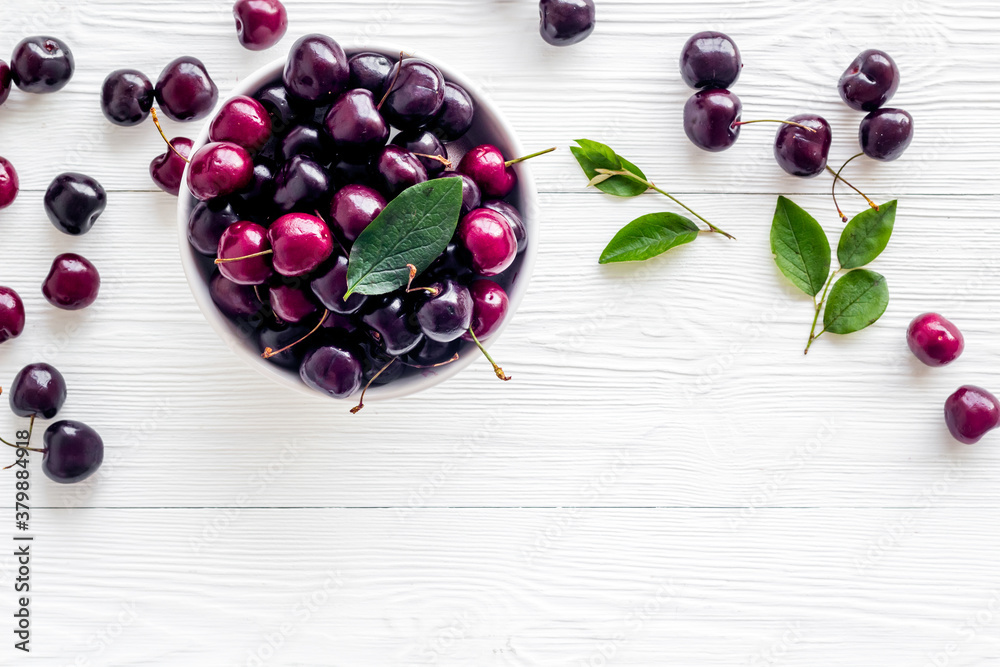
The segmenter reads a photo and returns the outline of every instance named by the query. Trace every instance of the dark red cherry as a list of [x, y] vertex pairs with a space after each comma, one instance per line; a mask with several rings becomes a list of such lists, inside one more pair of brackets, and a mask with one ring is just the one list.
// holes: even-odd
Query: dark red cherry
[[188, 172], [188, 187], [194, 197], [204, 201], [237, 193], [250, 185], [253, 179], [253, 161], [248, 151], [239, 145], [227, 142], [212, 142], [202, 147], [192, 156]]
[[492, 145], [482, 145], [472, 149], [464, 156], [459, 165], [457, 171], [470, 177], [478, 186], [483, 196], [494, 198], [503, 198], [510, 194], [517, 184], [517, 176], [512, 166], [508, 168], [505, 158], [499, 149]]
[[689, 86], [696, 89], [709, 88], [729, 88], [738, 80], [743, 66], [739, 49], [730, 37], [721, 32], [705, 31], [696, 34], [689, 38], [681, 52], [680, 67], [682, 77]]
[[1000, 426], [1000, 401], [990, 392], [977, 386], [967, 385], [960, 388], [947, 399], [945, 406], [946, 424], [955, 439], [965, 444], [974, 444], [980, 441], [986, 434]]
[[446, 172], [439, 175], [438, 178], [458, 178], [462, 180], [463, 201], [460, 215], [464, 216], [473, 210], [480, 207], [482, 200], [481, 192], [475, 182], [469, 177], [464, 174], [456, 172]]
[[778, 129], [774, 146], [775, 158], [780, 167], [790, 175], [807, 178], [812, 178], [825, 171], [832, 142], [832, 134], [830, 124], [820, 116], [808, 114], [792, 116], [789, 121], [810, 128], [815, 131], [810, 131], [796, 125], [782, 124]]
[[46, 213], [53, 225], [63, 233], [76, 236], [88, 233], [107, 206], [107, 195], [105, 190], [97, 180], [87, 175], [76, 173], [65, 173], [56, 177], [47, 189], [43, 200]]
[[346, 399], [361, 389], [363, 368], [360, 361], [348, 350], [333, 345], [321, 347], [308, 353], [303, 360], [300, 370], [300, 376], [307, 386], [338, 399]]
[[427, 131], [419, 130], [412, 130], [397, 134], [392, 143], [399, 146], [416, 155], [426, 169], [429, 178], [434, 178], [445, 171], [446, 165], [442, 160], [426, 156], [436, 156], [447, 161], [448, 155], [447, 150], [440, 140], [433, 134]]
[[328, 163], [333, 159], [334, 148], [330, 139], [320, 125], [311, 122], [300, 124], [290, 129], [280, 142], [280, 154], [286, 162], [298, 155], [306, 156], [320, 163]]
[[472, 274], [472, 262], [469, 253], [462, 244], [452, 241], [442, 253], [431, 265], [424, 274], [429, 280], [438, 280], [446, 278], [456, 278], [464, 280]]
[[66, 252], [56, 257], [42, 286], [43, 295], [50, 304], [64, 310], [79, 310], [92, 305], [98, 296], [101, 282], [99, 273], [94, 265], [82, 256]]
[[189, 159], [195, 142], [185, 137], [178, 137], [170, 140], [176, 152], [169, 147], [164, 153], [154, 158], [149, 167], [150, 176], [154, 183], [163, 191], [174, 196], [178, 196], [183, 178], [183, 173], [187, 163], [182, 157]]
[[376, 185], [374, 176], [375, 172], [372, 161], [365, 159], [358, 161], [340, 160], [333, 164], [330, 169], [330, 174], [336, 188], [342, 188], [352, 184]]
[[0, 286], [0, 344], [20, 336], [24, 329], [25, 323], [25, 310], [20, 296], [12, 288]]
[[516, 207], [502, 200], [491, 200], [482, 203], [482, 207], [493, 210], [501, 214], [510, 224], [515, 237], [517, 241], [517, 250], [518, 254], [522, 253], [527, 247], [528, 242], [526, 229], [522, 217]]
[[376, 95], [380, 96], [384, 94], [385, 88], [389, 81], [389, 76], [396, 61], [378, 53], [364, 52], [351, 57], [349, 61], [350, 79], [349, 88], [354, 89], [362, 88], [369, 91]]
[[459, 339], [444, 343], [427, 338], [421, 344], [407, 355], [406, 359], [410, 364], [427, 369], [431, 367], [438, 366], [453, 361], [463, 346], [463, 341]]
[[289, 212], [296, 209], [313, 210], [327, 197], [330, 189], [330, 177], [322, 166], [312, 159], [298, 154], [287, 162], [279, 171], [275, 178], [275, 187], [274, 202], [280, 212]]
[[881, 107], [892, 98], [899, 86], [900, 72], [894, 60], [887, 54], [879, 50], [869, 49], [858, 55], [841, 77], [838, 86], [841, 97], [848, 106], [859, 111], [873, 111]]
[[101, 108], [106, 118], [112, 123], [123, 126], [134, 126], [144, 121], [149, 115], [154, 99], [154, 91], [153, 84], [143, 73], [133, 69], [120, 69], [109, 74], [103, 83], [101, 97]]
[[310, 349], [310, 343], [315, 339], [308, 337], [313, 327], [301, 325], [291, 325], [283, 323], [274, 323], [260, 329], [257, 333], [258, 347], [263, 356], [269, 347], [273, 354], [265, 358], [271, 363], [286, 369], [298, 371], [305, 355]]
[[235, 283], [225, 277], [220, 273], [215, 273], [210, 280], [209, 287], [210, 296], [215, 304], [224, 315], [231, 318], [246, 318], [259, 315], [263, 306], [254, 287]]
[[339, 154], [344, 157], [367, 156], [374, 153], [385, 145], [389, 137], [390, 128], [378, 110], [372, 93], [364, 89], [354, 89], [343, 93], [331, 107], [324, 121], [324, 128]]
[[438, 114], [428, 125], [428, 129], [443, 141], [450, 142], [462, 138], [472, 127], [475, 114], [475, 105], [470, 94], [463, 87], [448, 81], [445, 85], [445, 95], [442, 107]]
[[279, 42], [287, 31], [288, 21], [286, 9], [280, 0], [237, 0], [234, 5], [233, 12], [236, 24], [237, 33], [240, 43], [249, 50], [258, 51], [267, 49]]
[[247, 259], [237, 259], [266, 252], [270, 250], [266, 229], [255, 223], [242, 221], [228, 226], [221, 236], [217, 256], [223, 260], [238, 260], [223, 262], [218, 265], [220, 273], [229, 280], [241, 285], [262, 285], [274, 274], [269, 255], [258, 256]]
[[910, 349], [919, 360], [928, 366], [939, 367], [952, 363], [963, 353], [965, 345], [964, 336], [956, 326], [944, 317], [935, 313], [926, 313], [915, 318], [908, 327], [907, 334], [907, 342]]
[[218, 89], [209, 75], [205, 66], [198, 58], [183, 56], [176, 59], [166, 66], [160, 75], [155, 88], [155, 99], [165, 115], [174, 120], [183, 122], [197, 120], [208, 115], [218, 101]]
[[279, 284], [269, 288], [269, 298], [271, 307], [276, 317], [281, 321], [293, 324], [298, 324], [317, 312], [317, 307], [310, 295], [300, 288]]
[[262, 224], [268, 224], [275, 216], [273, 197], [276, 189], [277, 166], [273, 161], [261, 156], [255, 160], [252, 183], [238, 195], [241, 201], [240, 208], [246, 218]]
[[64, 377], [56, 368], [46, 363], [34, 363], [26, 366], [17, 374], [10, 388], [9, 403], [12, 412], [19, 417], [26, 418], [34, 416], [44, 419], [51, 419], [55, 417], [64, 404], [67, 396], [67, 387]]
[[881, 161], [892, 161], [898, 159], [910, 145], [913, 137], [913, 118], [909, 113], [901, 109], [883, 108], [872, 112], [862, 120], [859, 133], [859, 141], [863, 151], [868, 157]]
[[366, 295], [354, 292], [345, 302], [344, 297], [348, 289], [347, 277], [348, 273], [348, 258], [342, 254], [336, 256], [326, 271], [321, 273], [311, 281], [311, 289], [313, 294], [317, 297], [324, 307], [334, 313], [344, 315], [352, 315], [362, 308], [368, 299]]
[[49, 425], [44, 435], [44, 452], [42, 466], [43, 471], [48, 478], [57, 483], [70, 484], [81, 482], [95, 473], [103, 463], [104, 453], [104, 442], [96, 431], [82, 422], [63, 420]]
[[431, 122], [441, 110], [445, 100], [445, 80], [439, 69], [426, 61], [415, 59], [406, 59], [395, 65], [388, 78], [392, 88], [385, 100], [382, 109], [391, 124], [403, 130], [418, 129]]
[[277, 133], [283, 132], [306, 116], [311, 117], [312, 113], [308, 105], [299, 99], [289, 94], [284, 85], [278, 83], [266, 87], [259, 91], [254, 97], [264, 106], [271, 118], [273, 131]]
[[379, 177], [379, 185], [390, 200], [409, 187], [428, 180], [428, 174], [421, 161], [411, 153], [400, 147], [393, 145], [385, 146], [374, 165]]
[[346, 89], [349, 83], [350, 75], [347, 56], [341, 46], [331, 38], [321, 34], [310, 34], [302, 37], [292, 46], [283, 73], [283, 82], [288, 91], [299, 98], [318, 105], [330, 103]]
[[334, 195], [330, 209], [330, 217], [337, 226], [345, 240], [352, 242], [381, 214], [387, 203], [379, 192], [369, 187], [362, 185], [352, 184], [342, 188]]
[[594, 0], [541, 0], [539, 5], [540, 11], [540, 34], [547, 43], [556, 46], [569, 46], [580, 42], [587, 38], [594, 30], [596, 22], [596, 10]]
[[[485, 340], [497, 332], [505, 319], [509, 308], [509, 298], [505, 290], [495, 282], [483, 278], [472, 282], [468, 287], [474, 303], [473, 317], [471, 328], [479, 340]], [[471, 340], [471, 336], [467, 334], [462, 337], [467, 340]]]
[[211, 122], [209, 133], [209, 142], [230, 142], [241, 146], [250, 152], [258, 152], [272, 137], [272, 121], [267, 111], [261, 103], [250, 97], [241, 95], [228, 100], [222, 107]]
[[72, 52], [66, 44], [57, 38], [44, 36], [33, 36], [21, 40], [15, 47], [10, 64], [12, 81], [24, 92], [39, 94], [56, 92], [67, 85], [75, 72], [75, 62]]
[[302, 213], [290, 213], [278, 219], [266, 231], [273, 253], [272, 263], [276, 272], [287, 277], [302, 276], [312, 272], [332, 255], [334, 247], [333, 239], [329, 229], [323, 221], [315, 216]]
[[446, 279], [428, 286], [434, 289], [438, 293], [426, 297], [417, 310], [417, 319], [422, 331], [427, 338], [439, 342], [446, 343], [459, 339], [470, 327], [473, 315], [474, 303], [468, 288], [453, 280]]
[[12, 77], [9, 65], [4, 61], [0, 59], [0, 105], [2, 105], [8, 98], [12, 85]]
[[7, 159], [0, 157], [0, 210], [10, 206], [17, 197], [19, 190], [19, 180], [18, 175], [14, 167]]
[[742, 105], [738, 97], [726, 89], [706, 89], [694, 94], [687, 102], [684, 109], [684, 129], [689, 139], [701, 149], [712, 152], [718, 152], [730, 148], [739, 137], [741, 126], [736, 124], [741, 120]]
[[194, 207], [189, 215], [188, 234], [188, 241], [196, 251], [207, 256], [216, 256], [222, 236], [228, 227], [241, 220], [229, 201], [225, 199], [217, 199], [208, 201], [199, 201]]
[[413, 299], [409, 295], [398, 293], [369, 298], [362, 321], [380, 334], [387, 353], [393, 356], [404, 355], [414, 349], [424, 338], [415, 316]]
[[491, 209], [480, 208], [469, 213], [459, 223], [456, 236], [470, 253], [474, 272], [484, 276], [497, 276], [511, 266], [517, 254], [517, 242], [510, 224], [502, 215]]

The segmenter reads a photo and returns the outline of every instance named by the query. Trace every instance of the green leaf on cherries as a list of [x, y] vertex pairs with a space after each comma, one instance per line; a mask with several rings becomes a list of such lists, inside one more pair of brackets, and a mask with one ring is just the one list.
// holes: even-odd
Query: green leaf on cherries
[[[632, 163], [618, 155], [608, 145], [585, 139], [580, 139], [575, 142], [580, 145], [571, 147], [571, 151], [582, 168], [588, 179], [593, 180], [602, 175], [596, 170], [603, 169], [614, 171], [627, 170], [646, 181], [646, 178], [642, 171]], [[607, 194], [620, 197], [633, 197], [638, 196], [646, 192], [648, 188], [644, 183], [637, 182], [627, 177], [615, 175], [593, 184], [597, 188]]]
[[770, 234], [771, 248], [778, 268], [794, 285], [810, 296], [816, 296], [823, 288], [830, 274], [831, 262], [831, 249], [828, 238], [819, 223], [808, 213], [789, 199], [781, 196], [778, 200]]
[[824, 331], [836, 334], [849, 334], [863, 329], [875, 323], [884, 314], [889, 302], [889, 294], [885, 276], [866, 269], [858, 269], [848, 273], [837, 282], [831, 290], [824, 314]]
[[675, 247], [692, 242], [696, 239], [700, 230], [694, 222], [682, 216], [672, 213], [654, 213], [639, 217], [620, 230], [603, 252], [600, 259], [600, 264], [646, 260], [661, 254]]
[[838, 249], [838, 259], [843, 269], [853, 269], [862, 267], [872, 262], [885, 250], [893, 232], [898, 201], [894, 200], [881, 206], [878, 211], [870, 208], [861, 213], [849, 222], [842, 234]]
[[462, 203], [462, 180], [449, 178], [432, 180], [409, 187], [388, 204], [379, 216], [358, 236], [351, 250], [348, 269], [348, 291], [344, 299], [354, 293], [373, 295], [386, 294], [406, 285], [409, 280], [409, 264], [414, 265], [419, 273], [427, 269], [446, 248], [454, 234], [459, 220]]

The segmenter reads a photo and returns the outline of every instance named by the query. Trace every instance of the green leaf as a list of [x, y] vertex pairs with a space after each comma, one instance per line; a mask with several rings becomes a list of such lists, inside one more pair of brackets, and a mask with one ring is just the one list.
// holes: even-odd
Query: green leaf
[[873, 261], [885, 250], [893, 231], [897, 205], [898, 201], [894, 200], [881, 206], [878, 211], [869, 208], [851, 220], [842, 233], [838, 249], [838, 259], [843, 269], [853, 269], [862, 267]]
[[[599, 175], [596, 169], [606, 169], [614, 171], [625, 169], [646, 181], [644, 173], [633, 164], [615, 153], [611, 148], [604, 144], [585, 139], [578, 139], [579, 147], [571, 147], [571, 151], [577, 160], [587, 177], [592, 180]], [[647, 185], [624, 176], [613, 176], [595, 185], [595, 187], [607, 194], [620, 197], [634, 197], [645, 193], [648, 189]]]
[[889, 302], [889, 293], [885, 277], [875, 272], [863, 268], [848, 273], [837, 282], [831, 290], [824, 314], [824, 331], [836, 334], [847, 334], [859, 331], [875, 323], [885, 311]]
[[631, 222], [619, 231], [603, 252], [600, 259], [600, 264], [646, 260], [661, 254], [675, 247], [691, 242], [697, 238], [699, 229], [697, 225], [685, 217], [672, 213], [655, 213], [642, 216]]
[[831, 248], [826, 235], [819, 223], [803, 209], [790, 200], [782, 196], [778, 200], [770, 234], [771, 248], [777, 265], [783, 274], [797, 287], [810, 296], [815, 296], [824, 286], [829, 276], [831, 264]]
[[445, 249], [457, 227], [462, 205], [462, 185], [460, 179], [433, 179], [408, 188], [387, 205], [380, 215], [357, 237], [350, 254], [348, 272], [348, 296], [355, 292], [370, 295], [384, 294], [406, 285], [409, 279], [408, 263], [414, 265], [419, 273], [425, 270]]

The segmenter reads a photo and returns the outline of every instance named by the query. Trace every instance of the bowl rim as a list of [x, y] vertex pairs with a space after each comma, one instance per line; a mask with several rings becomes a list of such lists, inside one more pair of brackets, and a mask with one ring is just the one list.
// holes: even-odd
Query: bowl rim
[[[233, 331], [233, 325], [216, 306], [209, 293], [209, 282], [202, 278], [196, 251], [189, 244], [187, 235], [192, 196], [187, 188], [188, 165], [182, 175], [177, 211], [181, 261], [189, 288], [199, 308], [211, 327], [233, 353], [258, 372], [274, 382], [302, 394], [343, 402], [356, 402], [356, 395], [343, 399], [337, 399], [307, 386], [295, 372], [268, 363]], [[522, 302], [532, 278], [538, 250], [538, 193], [528, 163], [519, 163], [515, 168], [518, 178], [520, 198], [518, 208], [523, 218], [529, 243], [522, 255], [517, 272], [506, 291], [509, 299], [508, 313], [499, 329], [482, 344], [488, 348], [501, 338]], [[467, 354], [457, 361], [425, 374], [415, 374], [406, 379], [379, 386], [372, 386], [365, 395], [365, 402], [381, 402], [413, 395], [447, 381], [472, 364], [481, 355]], [[525, 154], [522, 144], [507, 118], [485, 91], [441, 59], [428, 57], [421, 51], [418, 57], [432, 63], [440, 69], [447, 80], [462, 86], [474, 99], [478, 109], [487, 111], [502, 135], [502, 140], [516, 156]], [[265, 84], [280, 78], [287, 56], [264, 65], [239, 82], [206, 119], [192, 146], [191, 155], [207, 143], [210, 126], [222, 104], [236, 96], [245, 95], [251, 96]], [[349, 57], [360, 53], [373, 52], [397, 59], [401, 49], [375, 43], [343, 46]]]

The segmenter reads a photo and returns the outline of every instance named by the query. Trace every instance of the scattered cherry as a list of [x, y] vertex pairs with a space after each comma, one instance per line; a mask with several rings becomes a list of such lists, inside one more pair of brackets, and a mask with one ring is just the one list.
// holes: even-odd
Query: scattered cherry
[[264, 50], [273, 46], [285, 35], [288, 25], [287, 12], [280, 0], [237, 0], [234, 5], [233, 10], [239, 42], [246, 48], [255, 51]]
[[859, 111], [873, 111], [880, 108], [892, 98], [898, 88], [900, 80], [900, 72], [894, 60], [887, 54], [879, 50], [869, 49], [858, 55], [841, 77], [838, 86], [841, 97], [848, 106]]
[[291, 213], [281, 217], [268, 227], [267, 234], [273, 253], [273, 267], [276, 272], [287, 277], [303, 276], [312, 272], [332, 255], [334, 247], [333, 239], [329, 229], [323, 221], [315, 216], [302, 213]]
[[302, 37], [292, 46], [283, 73], [283, 82], [288, 91], [299, 98], [318, 105], [330, 103], [348, 87], [350, 76], [347, 57], [341, 46], [332, 38], [318, 34], [310, 34]]
[[459, 339], [469, 328], [472, 322], [474, 302], [468, 288], [453, 280], [447, 279], [429, 286], [432, 292], [417, 309], [417, 319], [422, 331], [427, 338], [442, 343], [446, 343]]
[[0, 59], [0, 105], [2, 105], [8, 98], [12, 85], [12, 75], [9, 65], [4, 61]]
[[76, 236], [88, 233], [107, 206], [107, 197], [105, 189], [94, 178], [78, 173], [65, 173], [56, 177], [49, 186], [44, 196], [44, 208], [52, 224], [63, 233]]
[[49, 425], [44, 435], [44, 451], [42, 469], [47, 477], [57, 483], [70, 484], [82, 481], [94, 474], [102, 466], [104, 455], [104, 443], [97, 431], [78, 421], [63, 420]]
[[463, 87], [451, 82], [446, 82], [444, 100], [441, 109], [435, 118], [429, 124], [427, 129], [444, 141], [454, 141], [463, 137], [473, 125], [475, 113], [475, 105], [470, 95]]
[[0, 157], [0, 210], [10, 206], [16, 198], [19, 192], [19, 180], [18, 175], [14, 167], [7, 159]]
[[915, 318], [908, 327], [907, 334], [907, 342], [910, 349], [919, 360], [928, 366], [939, 367], [952, 363], [963, 353], [965, 345], [964, 337], [958, 328], [951, 322], [939, 314], [933, 313], [926, 313]]
[[0, 344], [20, 336], [24, 329], [25, 323], [25, 310], [20, 296], [12, 288], [0, 286]]
[[249, 152], [244, 148], [231, 142], [213, 142], [203, 146], [192, 156], [188, 172], [188, 187], [194, 197], [203, 201], [233, 194], [247, 187], [253, 181], [253, 162]]
[[389, 77], [391, 87], [380, 106], [391, 124], [403, 130], [419, 129], [433, 120], [441, 110], [445, 100], [445, 80], [440, 70], [435, 66], [425, 61], [417, 59], [404, 59], [395, 65]]
[[152, 160], [149, 169], [150, 176], [154, 183], [163, 191], [174, 196], [178, 196], [183, 179], [183, 175], [195, 143], [186, 137], [176, 137], [170, 141], [167, 150]]
[[456, 234], [470, 254], [473, 268], [479, 274], [485, 276], [496, 276], [506, 270], [513, 262], [517, 253], [517, 242], [512, 229], [505, 217], [491, 209], [480, 208], [471, 212], [460, 220]]
[[727, 89], [704, 89], [690, 97], [684, 108], [684, 130], [690, 140], [701, 149], [712, 152], [718, 152], [730, 148], [739, 137], [742, 106], [740, 99]]
[[395, 65], [395, 61], [381, 54], [366, 52], [351, 57], [349, 61], [350, 81], [349, 85], [350, 89], [365, 89], [376, 95], [383, 95], [390, 75]]
[[873, 159], [881, 161], [892, 161], [898, 159], [910, 145], [913, 137], [913, 118], [909, 113], [901, 109], [887, 108], [882, 108], [872, 112], [861, 121], [859, 139], [864, 154]]
[[227, 227], [220, 238], [216, 262], [222, 275], [228, 279], [240, 285], [262, 285], [274, 274], [269, 257], [271, 251], [266, 229], [256, 223], [241, 221]]
[[65, 403], [67, 392], [65, 379], [57, 369], [46, 363], [34, 363], [26, 366], [17, 374], [12, 384], [9, 399], [10, 408], [15, 415], [23, 418], [36, 417], [48, 420], [54, 418]]
[[946, 423], [953, 437], [960, 442], [971, 445], [978, 442], [989, 432], [1000, 426], [1000, 401], [990, 392], [977, 386], [967, 385], [960, 388], [948, 398], [945, 404], [945, 413]]
[[353, 242], [381, 213], [388, 204], [379, 192], [365, 185], [352, 184], [344, 187], [337, 191], [332, 200], [330, 210], [330, 215], [344, 239], [349, 242]]
[[[509, 308], [509, 298], [505, 290], [500, 285], [490, 280], [478, 279], [469, 284], [469, 290], [473, 300], [473, 317], [471, 327], [472, 331], [478, 339], [484, 340], [494, 335], [504, 321]], [[471, 336], [465, 334], [464, 339], [471, 340]]]
[[80, 310], [93, 304], [97, 299], [101, 283], [100, 276], [95, 266], [81, 255], [66, 253], [56, 257], [42, 286], [43, 295], [50, 304], [64, 310]]
[[218, 99], [218, 89], [209, 75], [205, 66], [200, 59], [188, 56], [182, 56], [169, 63], [161, 73], [155, 88], [155, 98], [164, 114], [173, 120], [182, 122], [198, 120], [206, 116], [214, 107]]
[[705, 89], [730, 88], [739, 78], [743, 65], [740, 52], [734, 41], [723, 32], [705, 31], [696, 34], [689, 38], [682, 50], [680, 60], [680, 68], [683, 80], [692, 88]]
[[540, 34], [547, 43], [556, 46], [567, 46], [581, 42], [589, 36], [594, 30], [596, 21], [596, 9], [594, 0], [541, 0], [539, 4], [540, 14]]
[[[775, 158], [781, 168], [791, 175], [806, 178], [816, 177], [826, 169], [832, 141], [832, 132], [829, 123], [819, 115], [803, 114], [788, 119], [798, 125], [783, 124], [777, 131], [774, 147]], [[812, 132], [800, 126], [812, 128]]]
[[376, 107], [374, 96], [369, 90], [355, 89], [343, 93], [331, 107], [324, 121], [325, 130], [341, 156], [369, 156], [385, 146], [390, 134], [390, 128]]
[[72, 52], [66, 44], [57, 38], [44, 36], [32, 36], [24, 39], [15, 46], [10, 65], [12, 80], [21, 90], [30, 93], [42, 94], [55, 92], [63, 88], [71, 79], [75, 70], [75, 62]]
[[133, 69], [120, 69], [109, 74], [103, 83], [101, 95], [101, 108], [106, 118], [112, 123], [123, 126], [133, 126], [142, 122], [149, 116], [154, 100], [154, 88], [152, 83], [143, 73]]
[[215, 116], [210, 125], [209, 142], [229, 142], [239, 145], [251, 153], [256, 152], [265, 146], [272, 136], [272, 122], [269, 114], [261, 103], [249, 96], [236, 96], [226, 102]]

